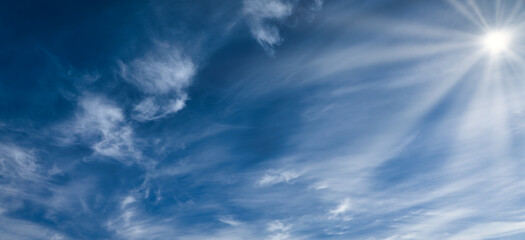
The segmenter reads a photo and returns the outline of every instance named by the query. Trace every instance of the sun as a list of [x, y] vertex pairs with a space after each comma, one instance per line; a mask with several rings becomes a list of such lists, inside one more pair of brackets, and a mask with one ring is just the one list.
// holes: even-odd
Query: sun
[[512, 39], [512, 35], [510, 32], [503, 30], [495, 30], [487, 33], [483, 38], [483, 44], [486, 50], [493, 54], [499, 54], [508, 50], [509, 47]]

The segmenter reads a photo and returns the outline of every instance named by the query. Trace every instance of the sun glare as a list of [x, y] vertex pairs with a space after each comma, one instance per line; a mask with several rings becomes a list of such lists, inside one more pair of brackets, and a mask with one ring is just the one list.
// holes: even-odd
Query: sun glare
[[489, 32], [484, 36], [483, 41], [484, 47], [493, 54], [499, 54], [507, 50], [508, 50], [511, 40], [511, 35], [510, 33], [506, 31], [501, 30], [499, 31], [493, 31]]

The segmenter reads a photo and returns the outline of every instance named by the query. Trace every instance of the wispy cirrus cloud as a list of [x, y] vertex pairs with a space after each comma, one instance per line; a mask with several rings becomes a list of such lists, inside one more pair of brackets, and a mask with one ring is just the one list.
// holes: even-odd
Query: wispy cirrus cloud
[[218, 218], [219, 221], [234, 227], [237, 226], [242, 225], [243, 223], [239, 221], [234, 219], [233, 216], [222, 216]]
[[0, 143], [0, 174], [4, 177], [9, 177], [19, 179], [31, 179], [35, 176], [37, 168], [36, 159], [33, 154], [31, 150], [24, 149], [18, 146], [14, 145], [8, 145]]
[[3, 203], [0, 207], [0, 235], [2, 238], [15, 240], [43, 238], [57, 240], [65, 240], [69, 238], [58, 230], [34, 222], [30, 220], [18, 217], [15, 212], [22, 210], [25, 203], [34, 203], [53, 206], [53, 204], [42, 200], [40, 193], [52, 190], [47, 182], [48, 179], [43, 170], [43, 167], [38, 162], [35, 154], [35, 150], [22, 147], [13, 143], [0, 143], [0, 201]]
[[257, 223], [235, 225], [231, 225], [227, 227], [209, 231], [206, 233], [199, 232], [181, 235], [180, 239], [192, 239], [215, 240], [239, 240], [243, 239], [266, 240], [281, 240], [304, 239], [306, 238], [298, 236], [292, 234], [292, 226], [280, 220], [273, 220], [271, 221], [265, 221]]
[[4, 216], [0, 208], [0, 220], [2, 224], [0, 224], [0, 236], [5, 239], [17, 240], [32, 239], [40, 239], [61, 240], [65, 240], [70, 239], [65, 235], [52, 229], [47, 228], [43, 226], [36, 224], [31, 221], [27, 221], [18, 219], [15, 219]]
[[120, 204], [121, 207], [116, 216], [109, 219], [106, 225], [107, 229], [114, 232], [114, 236], [118, 239], [165, 239], [172, 238], [177, 235], [176, 228], [173, 224], [173, 222], [170, 223], [169, 219], [158, 219], [154, 217], [151, 217], [141, 211], [140, 204], [133, 196], [125, 196]]
[[134, 106], [132, 116], [135, 120], [143, 122], [163, 118], [169, 115], [177, 112], [184, 108], [186, 100], [188, 100], [186, 89], [191, 83], [198, 67], [189, 57], [183, 55], [179, 49], [172, 47], [159, 47], [157, 51], [152, 51], [147, 54], [128, 63], [120, 62], [121, 70], [121, 76], [127, 81], [136, 86], [139, 91], [143, 92], [144, 98]]
[[[249, 27], [252, 35], [268, 54], [273, 55], [274, 53], [274, 47], [280, 45], [283, 41], [278, 27], [279, 23], [286, 19], [288, 17], [292, 15], [299, 1], [287, 0], [243, 0], [243, 13], [246, 15]], [[322, 5], [322, 0], [315, 0], [312, 4], [312, 9], [319, 9]]]
[[301, 175], [300, 174], [294, 171], [290, 170], [270, 170], [262, 176], [257, 182], [258, 186], [267, 186], [277, 184], [283, 182], [289, 183], [291, 181], [299, 177]]
[[140, 157], [140, 150], [136, 148], [134, 131], [132, 127], [127, 121], [122, 109], [110, 100], [102, 96], [86, 94], [78, 100], [78, 109], [73, 120], [60, 125], [60, 130], [66, 137], [65, 142], [80, 141], [89, 145], [96, 154], [117, 159], [124, 162], [129, 162]]
[[259, 0], [246, 0], [243, 2], [244, 6], [243, 12], [248, 16], [248, 20], [251, 32], [253, 36], [258, 42], [269, 54], [273, 54], [273, 47], [280, 44], [282, 40], [277, 26], [270, 21], [280, 21], [292, 14], [293, 6], [291, 2], [278, 0], [263, 1]]
[[[13, 139], [32, 138], [38, 148], [23, 144], [0, 143], [0, 184], [15, 179], [11, 185], [1, 185], [0, 235], [12, 239], [62, 238], [59, 229], [78, 239], [200, 239], [207, 240], [364, 239], [371, 240], [444, 239], [518, 239], [525, 233], [523, 203], [525, 194], [523, 178], [523, 132], [506, 126], [522, 126], [523, 114], [506, 115], [507, 111], [522, 109], [520, 85], [513, 101], [492, 91], [521, 80], [504, 76], [511, 82], [487, 80], [467, 73], [478, 63], [479, 56], [465, 51], [464, 34], [449, 38], [458, 31], [443, 31], [418, 23], [444, 13], [458, 27], [449, 9], [439, 9], [440, 2], [415, 2], [409, 9], [392, 7], [391, 1], [329, 1], [321, 21], [289, 35], [308, 37], [283, 45], [283, 25], [293, 24], [303, 2], [298, 0], [245, 0], [240, 2], [230, 1], [209, 7], [213, 13], [196, 14], [204, 8], [191, 2], [157, 5], [154, 20], [139, 20], [150, 24], [166, 16], [183, 16], [168, 23], [170, 30], [173, 23], [184, 25], [184, 29], [199, 29], [195, 35], [213, 36], [198, 22], [184, 23], [185, 19], [210, 18], [215, 32], [222, 31], [221, 17], [241, 9], [253, 37], [270, 55], [277, 46], [290, 47], [278, 58], [249, 59], [255, 44], [229, 44], [213, 53], [213, 61], [227, 61], [226, 68], [214, 69], [214, 62], [207, 64], [197, 98], [199, 105], [169, 122], [147, 122], [168, 118], [184, 108], [198, 67], [194, 60], [204, 56], [187, 57], [182, 49], [159, 47], [123, 63], [119, 73], [124, 80], [116, 84], [132, 91], [105, 97], [85, 94], [79, 98], [71, 120], [59, 126], [68, 144], [49, 147], [51, 158], [39, 158], [36, 153], [45, 153], [46, 142], [30, 133], [14, 134]], [[101, 89], [116, 93], [105, 83], [114, 72], [102, 70], [96, 77], [70, 75], [66, 78], [84, 79], [86, 83], [76, 90]], [[67, 158], [41, 173], [38, 163], [56, 160], [63, 152]], [[116, 159], [125, 164], [101, 161], [77, 161], [78, 156], [84, 156], [88, 147], [91, 159]], [[154, 160], [151, 168], [131, 163], [141, 156]], [[37, 172], [49, 177], [36, 182]], [[121, 17], [148, 15], [142, 11]], [[311, 0], [312, 4], [321, 7], [321, 0]], [[10, 127], [7, 121], [0, 127], [2, 131]], [[134, 194], [121, 194], [133, 187]], [[383, 21], [376, 16], [390, 16]]]
[[332, 216], [337, 216], [346, 212], [350, 210], [351, 210], [351, 204], [350, 199], [347, 198], [342, 201], [341, 202], [337, 207], [331, 210], [330, 209], [330, 214], [334, 215]]
[[291, 229], [291, 225], [287, 225], [282, 222], [283, 221], [277, 220], [276, 220], [269, 222], [267, 225], [267, 231], [271, 233], [270, 234], [268, 238], [270, 240], [288, 240], [295, 239], [297, 238], [291, 236], [290, 229]]
[[20, 200], [34, 197], [33, 193], [28, 190], [35, 186], [42, 187], [41, 183], [43, 179], [39, 172], [40, 166], [37, 162], [37, 157], [35, 156], [33, 151], [12, 143], [0, 143], [0, 195], [0, 199], [3, 203], [0, 213], [11, 211], [20, 207]]

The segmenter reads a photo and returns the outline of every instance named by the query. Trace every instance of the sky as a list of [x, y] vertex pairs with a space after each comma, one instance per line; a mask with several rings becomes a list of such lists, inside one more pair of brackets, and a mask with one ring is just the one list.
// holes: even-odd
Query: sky
[[3, 2], [0, 11], [0, 239], [31, 239], [272, 240], [342, 239], [363, 240], [496, 240], [525, 239], [525, 45], [525, 2], [517, 0], [453, 0], [431, 1], [403, 0], [150, 0], [108, 1], [22, 0]]

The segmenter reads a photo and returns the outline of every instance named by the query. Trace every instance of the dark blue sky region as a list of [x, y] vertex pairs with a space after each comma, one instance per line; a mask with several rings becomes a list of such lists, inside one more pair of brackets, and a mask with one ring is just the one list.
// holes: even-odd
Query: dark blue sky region
[[524, 46], [525, 14], [523, 1], [461, 0], [426, 1], [406, 0], [245, 0], [41, 1], [23, 0], [3, 2], [0, 12], [0, 239], [91, 239], [264, 240], [349, 239], [376, 240], [485, 240], [525, 238], [525, 105], [525, 50]]

